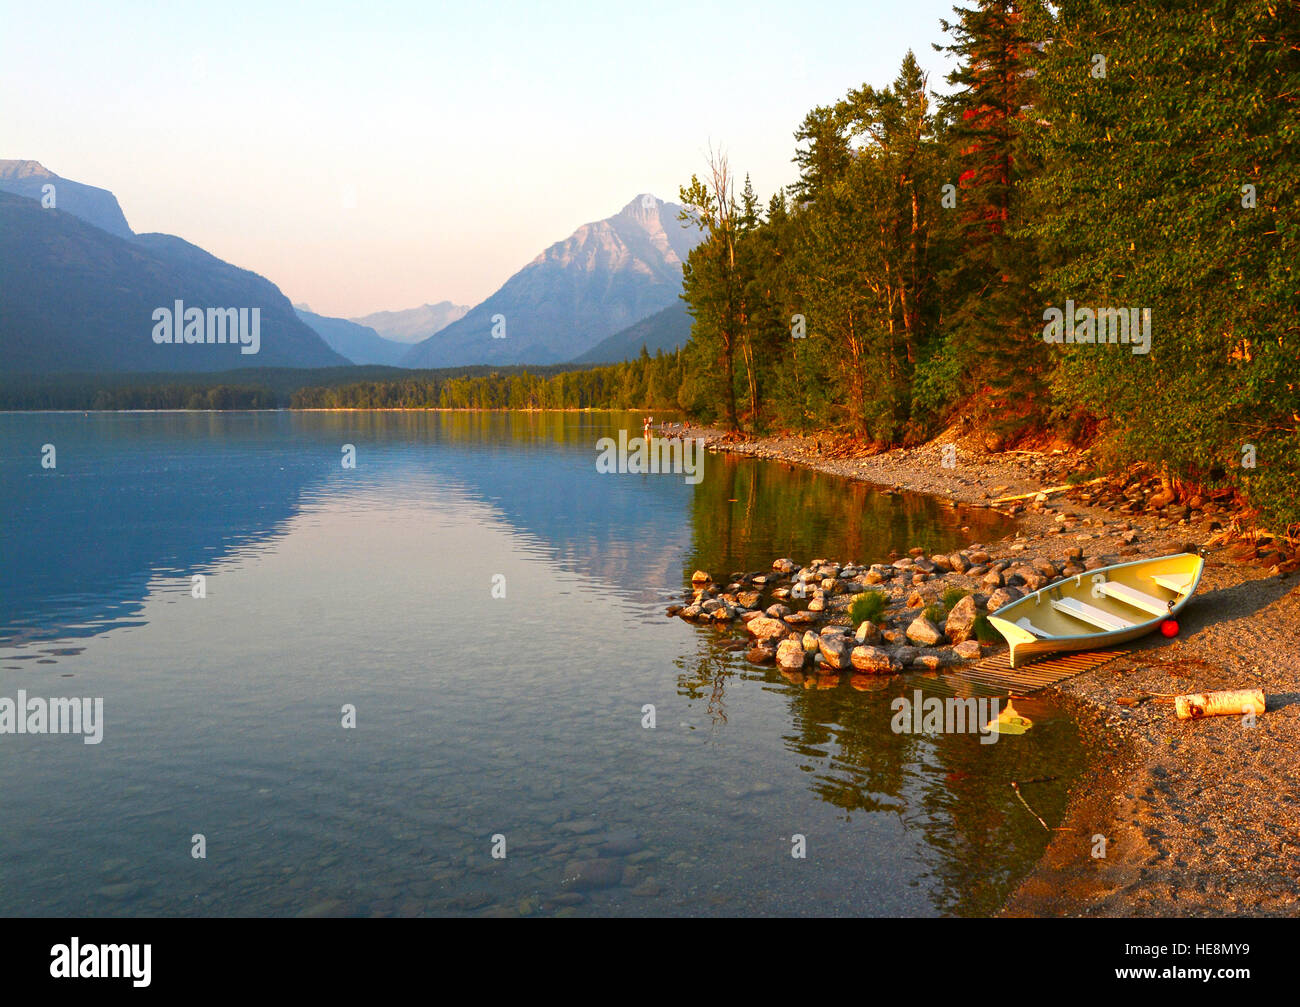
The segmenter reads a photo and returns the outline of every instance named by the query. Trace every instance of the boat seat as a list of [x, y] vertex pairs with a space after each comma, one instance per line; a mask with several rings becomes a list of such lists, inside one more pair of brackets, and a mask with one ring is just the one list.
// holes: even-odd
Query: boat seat
[[1192, 578], [1186, 575], [1152, 575], [1150, 579], [1157, 585], [1180, 595], [1187, 593], [1191, 586]]
[[1108, 596], [1147, 613], [1158, 616], [1167, 615], [1169, 610], [1167, 602], [1141, 591], [1114, 581], [1107, 581], [1102, 586], [1103, 593]]
[[1107, 631], [1113, 631], [1131, 628], [1139, 624], [1124, 619], [1073, 598], [1066, 598], [1052, 602], [1053, 608], [1072, 617]]
[[1054, 635], [1044, 631], [1033, 625], [1027, 617], [1023, 617], [1015, 621], [1015, 625], [1030, 632], [1039, 637], [1049, 638]]

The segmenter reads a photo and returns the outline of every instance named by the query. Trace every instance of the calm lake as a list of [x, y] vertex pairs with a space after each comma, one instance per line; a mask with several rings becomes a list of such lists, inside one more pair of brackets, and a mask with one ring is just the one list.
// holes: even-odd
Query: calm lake
[[[1017, 800], [1008, 781], [1056, 777], [1026, 789], [1038, 813], [1055, 825], [1087, 759], [1075, 723], [1043, 701], [1028, 704], [1034, 730], [982, 746], [976, 736], [893, 734], [889, 700], [943, 683], [919, 674], [820, 688], [747, 663], [726, 645], [741, 634], [664, 617], [698, 567], [718, 574], [766, 569], [777, 556], [877, 562], [917, 544], [935, 552], [1006, 535], [1000, 518], [766, 462], [705, 454], [703, 478], [596, 472], [597, 439], [640, 427], [632, 414], [272, 413], [0, 414], [0, 697], [102, 697], [104, 738], [95, 746], [69, 735], [0, 734], [0, 915], [974, 915], [992, 913], [1044, 850], [1048, 834]], [[41, 467], [45, 444], [55, 446], [55, 468]], [[346, 444], [355, 445], [355, 469], [340, 464]], [[193, 598], [193, 576], [202, 574], [207, 597]], [[565, 887], [581, 863], [583, 892]], [[645, 705], [655, 706], [655, 728], [642, 726]]]

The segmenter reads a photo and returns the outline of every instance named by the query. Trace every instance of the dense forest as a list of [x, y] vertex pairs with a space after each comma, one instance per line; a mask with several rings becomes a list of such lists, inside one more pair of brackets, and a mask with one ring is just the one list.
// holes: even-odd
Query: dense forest
[[682, 380], [682, 351], [650, 357], [644, 348], [638, 358], [627, 362], [575, 371], [520, 368], [493, 370], [486, 374], [474, 375], [450, 371], [393, 379], [353, 383], [335, 387], [303, 388], [292, 395], [293, 408], [585, 409], [676, 408]]
[[992, 446], [1047, 432], [1067, 441], [1090, 440], [1104, 465], [1146, 461], [1190, 482], [1238, 484], [1269, 521], [1300, 522], [1292, 487], [1300, 476], [1300, 339], [1297, 334], [1297, 99], [1300, 93], [1300, 18], [1295, 4], [1264, 0], [1136, 5], [1110, 0], [1069, 0], [1051, 5], [988, 0], [940, 24], [957, 65], [940, 100], [910, 51], [892, 84], [862, 87], [808, 113], [796, 134], [798, 178], [764, 204], [721, 154], [681, 192], [687, 223], [705, 234], [685, 269], [685, 296], [695, 320], [678, 401], [689, 411], [739, 430], [834, 428], [878, 446], [920, 442], [957, 421], [988, 432]]

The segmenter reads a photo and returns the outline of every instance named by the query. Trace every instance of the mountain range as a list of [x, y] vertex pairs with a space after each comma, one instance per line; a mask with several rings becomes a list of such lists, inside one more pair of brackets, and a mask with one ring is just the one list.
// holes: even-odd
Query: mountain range
[[296, 316], [313, 329], [329, 347], [355, 364], [378, 364], [397, 366], [408, 349], [407, 345], [383, 337], [371, 327], [359, 324], [354, 321], [315, 314], [306, 304], [294, 304]]
[[375, 312], [365, 316], [351, 318], [352, 322], [371, 328], [384, 339], [405, 344], [413, 344], [424, 339], [462, 317], [470, 310], [469, 306], [452, 304], [449, 300], [434, 304], [427, 304], [411, 309]]
[[409, 367], [448, 367], [474, 363], [543, 364], [564, 362], [583, 355], [606, 338], [678, 301], [682, 286], [682, 264], [698, 240], [698, 232], [686, 230], [677, 219], [680, 207], [643, 193], [607, 219], [583, 225], [565, 240], [556, 242], [511, 277], [498, 290], [459, 319], [413, 346], [401, 362]]
[[[107, 190], [64, 179], [35, 161], [0, 161], [0, 265], [6, 282], [0, 288], [0, 370], [14, 373], [214, 371], [251, 367], [329, 367], [353, 363], [425, 368], [485, 365], [612, 362], [637, 356], [641, 348], [671, 350], [689, 339], [690, 321], [680, 300], [682, 264], [698, 237], [677, 222], [678, 207], [647, 194], [637, 197], [611, 218], [580, 226], [570, 237], [549, 247], [473, 309], [445, 301], [399, 311], [383, 311], [352, 319], [331, 318], [292, 304], [272, 281], [221, 260], [173, 235], [133, 233], [115, 196]], [[151, 336], [157, 311], [180, 302], [186, 307], [259, 309], [261, 350], [251, 356], [228, 344], [157, 343]]]

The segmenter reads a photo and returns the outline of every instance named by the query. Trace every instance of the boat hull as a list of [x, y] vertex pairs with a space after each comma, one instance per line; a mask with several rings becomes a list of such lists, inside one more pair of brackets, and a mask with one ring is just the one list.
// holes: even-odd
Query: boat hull
[[1040, 656], [1118, 645], [1141, 637], [1155, 630], [1166, 618], [1176, 616], [1185, 606], [1199, 584], [1204, 560], [1195, 554], [1184, 553], [1099, 568], [1057, 581], [996, 610], [988, 621], [1005, 637], [1010, 647], [1010, 664], [1014, 669]]

